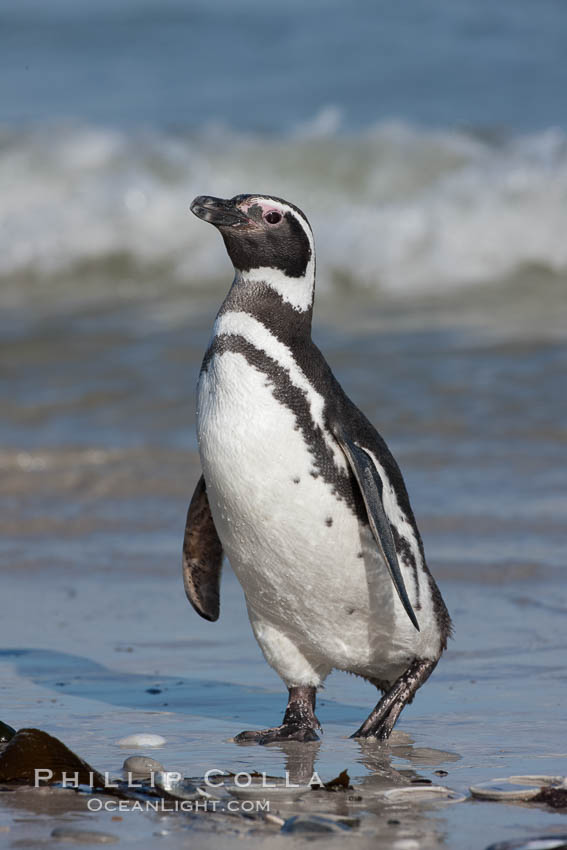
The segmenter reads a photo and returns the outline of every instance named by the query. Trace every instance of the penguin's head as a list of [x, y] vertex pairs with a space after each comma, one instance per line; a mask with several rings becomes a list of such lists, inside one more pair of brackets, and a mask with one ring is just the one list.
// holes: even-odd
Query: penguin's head
[[[222, 235], [228, 253], [237, 273], [249, 280], [262, 280], [269, 284], [277, 281], [277, 290], [287, 289], [285, 282], [287, 278], [290, 284], [308, 278], [312, 281], [314, 274], [314, 248], [312, 231], [307, 218], [299, 209], [290, 203], [273, 196], [242, 194], [227, 200], [208, 196], [199, 196], [191, 203], [191, 211], [199, 218], [216, 226]], [[294, 287], [290, 285], [289, 290], [293, 292]]]

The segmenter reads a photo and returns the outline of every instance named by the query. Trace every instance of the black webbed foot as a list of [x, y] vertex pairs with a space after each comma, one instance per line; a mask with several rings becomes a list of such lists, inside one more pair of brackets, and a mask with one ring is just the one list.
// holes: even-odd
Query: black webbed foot
[[256, 743], [260, 745], [266, 745], [280, 741], [298, 741], [303, 742], [318, 741], [319, 737], [314, 728], [289, 724], [282, 724], [281, 726], [257, 731], [244, 731], [237, 735], [234, 739], [236, 743]]
[[319, 723], [314, 713], [316, 694], [316, 688], [311, 686], [297, 686], [289, 688], [289, 698], [283, 722], [280, 726], [256, 731], [244, 731], [235, 737], [235, 743], [254, 743], [265, 745], [280, 741], [288, 741], [311, 742], [320, 740], [316, 730], [321, 728]]

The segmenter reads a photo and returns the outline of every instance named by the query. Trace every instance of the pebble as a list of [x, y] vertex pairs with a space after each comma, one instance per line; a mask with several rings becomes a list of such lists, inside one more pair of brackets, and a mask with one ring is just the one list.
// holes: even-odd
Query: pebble
[[423, 802], [434, 801], [455, 803], [464, 801], [466, 798], [451, 789], [442, 786], [430, 785], [411, 785], [407, 786], [401, 786], [385, 790], [381, 792], [384, 797], [393, 802]]
[[248, 786], [228, 785], [224, 786], [226, 791], [233, 796], [240, 799], [251, 800], [258, 800], [265, 799], [282, 801], [285, 800], [295, 800], [312, 790], [310, 785], [287, 786], [283, 784], [270, 787], [271, 781], [270, 784], [252, 783]]
[[[481, 783], [470, 787], [470, 791], [473, 797], [480, 799], [496, 801], [515, 801], [524, 801], [529, 800], [535, 797], [540, 793], [542, 785], [547, 785], [550, 783], [546, 782], [535, 784], [526, 777], [508, 777], [495, 779], [488, 782]], [[539, 779], [549, 779], [554, 777], [539, 777]], [[529, 782], [517, 781], [523, 779]]]
[[147, 756], [131, 756], [126, 758], [123, 764], [123, 771], [135, 775], [139, 778], [150, 778], [152, 773], [162, 772], [166, 769], [156, 760]]
[[567, 850], [567, 834], [562, 834], [558, 835], [553, 835], [519, 839], [501, 842], [491, 845], [486, 850]]
[[349, 829], [347, 825], [324, 816], [301, 814], [290, 817], [286, 820], [281, 828], [281, 832], [287, 834], [310, 833], [341, 833]]
[[16, 734], [16, 730], [7, 724], [0, 721], [0, 743], [7, 743]]
[[57, 827], [51, 831], [51, 837], [55, 838], [61, 841], [78, 843], [83, 844], [109, 844], [118, 842], [119, 838], [113, 834], [101, 832], [93, 830], [86, 830], [70, 827]]
[[118, 745], [124, 747], [128, 746], [135, 747], [158, 747], [162, 746], [166, 743], [166, 739], [159, 735], [148, 733], [137, 733], [120, 739], [117, 743]]

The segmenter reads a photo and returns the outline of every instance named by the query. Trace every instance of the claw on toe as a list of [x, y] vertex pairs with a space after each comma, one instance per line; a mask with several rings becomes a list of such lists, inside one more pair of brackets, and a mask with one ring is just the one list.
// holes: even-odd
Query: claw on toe
[[379, 724], [376, 728], [364, 729], [363, 726], [350, 736], [351, 739], [358, 739], [356, 738], [366, 739], [373, 738], [379, 741], [387, 741], [390, 737], [392, 730], [392, 726], [388, 723]]
[[387, 741], [392, 733], [392, 730], [388, 727], [382, 728], [378, 727], [378, 729], [371, 729], [367, 732], [363, 731], [360, 729], [352, 734], [350, 738], [364, 738], [365, 740], [369, 738], [374, 738], [378, 741]]

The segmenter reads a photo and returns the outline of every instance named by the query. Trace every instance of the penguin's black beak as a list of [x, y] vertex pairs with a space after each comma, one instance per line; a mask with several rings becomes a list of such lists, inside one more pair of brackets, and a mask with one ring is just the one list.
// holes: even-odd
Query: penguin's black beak
[[240, 226], [249, 222], [248, 217], [242, 212], [238, 208], [233, 200], [228, 200], [207, 196], [197, 196], [191, 204], [190, 210], [199, 218], [217, 227]]

